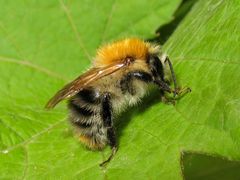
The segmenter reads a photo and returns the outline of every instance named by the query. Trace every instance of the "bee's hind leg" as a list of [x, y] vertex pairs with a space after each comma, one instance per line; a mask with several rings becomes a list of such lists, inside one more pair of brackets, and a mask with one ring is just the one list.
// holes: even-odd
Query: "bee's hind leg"
[[101, 167], [106, 165], [107, 163], [111, 161], [112, 157], [113, 158], [117, 151], [117, 146], [115, 130], [113, 126], [112, 113], [112, 109], [110, 101], [110, 95], [109, 93], [105, 93], [103, 96], [102, 103], [102, 114], [101, 112], [104, 127], [107, 129], [107, 136], [108, 142], [112, 150], [111, 154], [108, 158], [107, 160], [103, 161], [100, 165]]
[[109, 159], [107, 159], [101, 163], [100, 164], [101, 167], [103, 167], [107, 165], [107, 163], [109, 163], [116, 153], [117, 151], [117, 147], [112, 147], [112, 151], [110, 156], [107, 158]]

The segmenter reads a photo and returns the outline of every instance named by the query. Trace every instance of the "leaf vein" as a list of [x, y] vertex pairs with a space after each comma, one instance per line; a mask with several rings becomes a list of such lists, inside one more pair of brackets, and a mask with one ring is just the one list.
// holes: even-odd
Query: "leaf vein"
[[24, 147], [25, 157], [25, 162], [24, 166], [25, 164], [24, 168], [23, 175], [22, 179], [26, 179], [26, 176], [28, 171], [29, 161], [29, 157], [27, 149]]
[[59, 2], [64, 12], [67, 17], [68, 20], [75, 35], [78, 43], [80, 46], [80, 47], [83, 51], [85, 55], [89, 60], [90, 61], [91, 61], [91, 57], [87, 50], [86, 49], [84, 45], [84, 43], [83, 43], [78, 31], [76, 26], [74, 22], [69, 9], [66, 5], [62, 0], [59, 0]]
[[57, 122], [42, 130], [37, 133], [31, 137], [22, 142], [17, 144], [2, 151], [3, 153], [3, 151], [6, 152], [6, 151], [8, 152], [13, 150], [21, 146], [27, 145], [28, 144], [35, 139], [45, 133], [54, 128], [60, 124], [65, 121], [66, 118], [63, 119]]
[[240, 65], [240, 63], [236, 61], [225, 60], [225, 61], [220, 59], [206, 58], [202, 58], [198, 57], [200, 58], [192, 57], [175, 57], [175, 58], [173, 57], [177, 62], [178, 63], [190, 61], [194, 61], [209, 62], [218, 63], [232, 65]]
[[0, 122], [7, 128], [20, 138], [23, 140], [25, 139], [21, 136], [23, 135], [21, 135], [13, 128], [1, 119], [0, 118]]
[[64, 77], [56, 73], [51, 71], [48, 69], [32, 63], [28, 61], [24, 60], [19, 60], [12, 58], [11, 58], [0, 56], [0, 62], [6, 62], [10, 63], [17, 64], [28, 67], [43, 73], [48, 75], [49, 76], [59, 79], [66, 81], [67, 81], [67, 78]]
[[115, 9], [117, 0], [114, 0], [113, 4], [112, 2], [112, 7], [110, 11], [109, 10], [109, 15], [108, 15], [104, 29], [101, 40], [101, 41], [100, 45], [101, 44], [104, 42], [107, 30], [109, 26], [112, 19], [113, 12]]

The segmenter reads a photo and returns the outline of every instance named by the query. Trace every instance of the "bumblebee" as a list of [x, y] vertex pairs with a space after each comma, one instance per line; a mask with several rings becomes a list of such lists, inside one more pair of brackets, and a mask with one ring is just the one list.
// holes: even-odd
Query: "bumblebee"
[[[126, 39], [110, 44], [104, 46], [99, 49], [90, 69], [65, 86], [50, 99], [46, 106], [49, 109], [54, 107], [61, 101], [69, 98], [68, 105], [70, 112], [69, 118], [71, 123], [75, 129], [80, 141], [89, 148], [95, 150], [102, 150], [108, 143], [113, 151], [107, 160], [100, 164], [102, 166], [111, 160], [117, 150], [117, 140], [113, 121], [116, 116], [129, 106], [136, 105], [146, 93], [150, 84], [154, 84], [159, 87], [161, 91], [171, 93], [175, 95], [179, 93], [177, 86], [173, 68], [168, 56], [163, 55], [158, 45], [140, 40], [135, 38]], [[174, 89], [171, 89], [169, 85], [165, 80], [165, 64], [169, 65], [174, 85]]]

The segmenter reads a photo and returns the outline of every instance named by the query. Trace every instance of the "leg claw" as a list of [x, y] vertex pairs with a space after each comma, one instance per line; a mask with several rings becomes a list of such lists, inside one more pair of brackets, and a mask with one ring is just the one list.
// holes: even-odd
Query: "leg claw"
[[100, 162], [100, 167], [104, 167], [109, 163], [116, 153], [117, 151], [117, 147], [113, 147], [112, 150], [111, 154], [108, 158], [107, 160], [106, 160], [101, 163]]

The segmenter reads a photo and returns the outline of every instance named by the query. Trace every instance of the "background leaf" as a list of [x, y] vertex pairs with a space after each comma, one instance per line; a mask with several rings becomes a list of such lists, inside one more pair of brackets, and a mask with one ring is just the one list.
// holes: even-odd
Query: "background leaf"
[[176, 1], [144, 1], [138, 2], [130, 0], [126, 1], [94, 1], [90, 5], [88, 1], [18, 1], [0, 1], [0, 24], [0, 70], [1, 76], [0, 85], [0, 178], [18, 179], [55, 179], [59, 178], [66, 179], [80, 178], [84, 179], [125, 178], [142, 178], [181, 179], [181, 153], [185, 151], [194, 151], [236, 160], [240, 160], [240, 125], [239, 120], [240, 92], [237, 87], [240, 77], [239, 64], [240, 46], [239, 1], [199, 0], [164, 46], [164, 51], [168, 53], [173, 62], [178, 79], [182, 86], [188, 86], [192, 88], [192, 92], [177, 102], [176, 106], [168, 105], [159, 102], [155, 93], [145, 99], [144, 104], [131, 109], [119, 118], [118, 130], [119, 150], [116, 156], [106, 169], [100, 169], [98, 164], [109, 155], [109, 148], [102, 152], [91, 152], [82, 147], [72, 135], [66, 120], [67, 114], [64, 102], [53, 111], [45, 111], [43, 107], [48, 99], [64, 84], [78, 75], [88, 67], [97, 47], [104, 43], [124, 37], [135, 36], [146, 39], [153, 37], [154, 31], [159, 25], [169, 22], [174, 11], [180, 2]]
[[132, 35], [143, 38], [153, 36], [155, 30], [158, 26], [171, 20], [171, 16], [178, 5], [180, 0], [169, 1], [146, 1], [137, 2], [132, 0], [128, 1], [95, 1], [91, 2], [87, 1], [20, 1], [0, 1], [0, 75], [0, 151], [0, 179], [50, 179], [62, 178], [66, 179], [79, 177], [88, 178], [104, 177], [108, 174], [98, 166], [103, 159], [103, 152], [91, 152], [82, 147], [77, 140], [73, 138], [66, 119], [67, 113], [64, 103], [53, 111], [45, 111], [43, 108], [49, 98], [67, 82], [71, 80], [88, 68], [97, 48], [107, 42]]
[[208, 179], [215, 180], [226, 180], [239, 179], [240, 177], [240, 171], [239, 173], [240, 166], [239, 162], [232, 161], [228, 161], [228, 160], [215, 157], [198, 154], [185, 153], [182, 159], [183, 159], [184, 170], [184, 176], [186, 180], [193, 180], [191, 179], [198, 180]]

